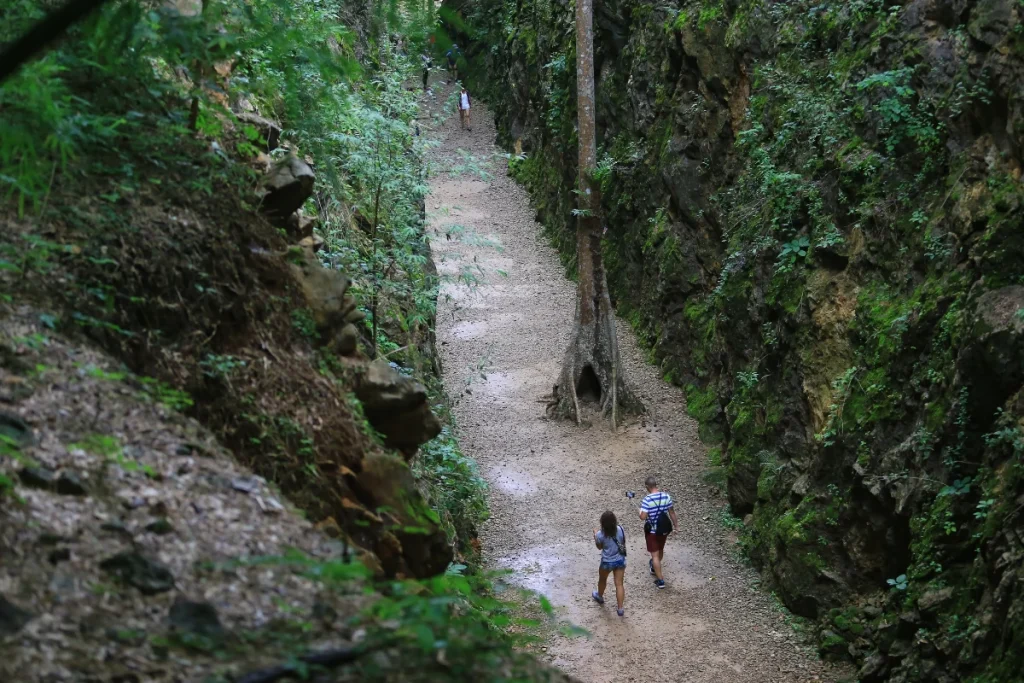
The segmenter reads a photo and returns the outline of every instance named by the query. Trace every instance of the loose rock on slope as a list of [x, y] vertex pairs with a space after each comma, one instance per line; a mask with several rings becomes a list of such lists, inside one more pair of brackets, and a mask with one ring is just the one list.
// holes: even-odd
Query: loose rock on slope
[[[274, 648], [248, 654], [243, 663], [224, 664], [203, 650], [176, 651], [170, 660], [155, 644], [184, 628], [210, 636], [228, 632], [257, 634], [273, 620], [311, 614], [315, 603], [327, 600], [339, 614], [350, 614], [363, 599], [322, 593], [317, 584], [283, 565], [249, 567], [236, 561], [251, 556], [276, 556], [294, 547], [322, 559], [343, 557], [345, 546], [322, 535], [280, 500], [264, 481], [256, 480], [250, 493], [232, 490], [231, 481], [251, 476], [195, 422], [151, 400], [132, 379], [118, 380], [117, 367], [107, 356], [67, 342], [39, 325], [38, 312], [28, 311], [0, 323], [0, 339], [13, 356], [42, 370], [25, 381], [31, 392], [7, 408], [32, 430], [37, 445], [23, 448], [20, 454], [50, 471], [74, 469], [88, 486], [88, 495], [64, 496], [52, 488], [16, 487], [23, 503], [0, 497], [0, 681], [142, 680], [147, 681], [201, 680], [213, 670], [238, 671], [274, 657]], [[338, 643], [346, 634], [339, 624], [318, 622], [306, 641], [310, 647]], [[7, 362], [0, 366], [0, 381], [6, 384], [21, 376]], [[35, 348], [20, 341], [45, 333], [48, 342]], [[3, 456], [0, 473], [10, 474], [17, 461]]]

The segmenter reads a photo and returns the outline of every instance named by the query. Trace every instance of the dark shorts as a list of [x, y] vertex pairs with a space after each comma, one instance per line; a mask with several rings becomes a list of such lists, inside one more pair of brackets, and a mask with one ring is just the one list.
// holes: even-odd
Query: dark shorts
[[611, 562], [600, 562], [600, 570], [605, 571], [612, 571], [616, 569], [625, 569], [625, 559], [621, 559]]
[[656, 552], [661, 551], [664, 549], [667, 537], [667, 534], [663, 534], [645, 533], [646, 544], [648, 552]]

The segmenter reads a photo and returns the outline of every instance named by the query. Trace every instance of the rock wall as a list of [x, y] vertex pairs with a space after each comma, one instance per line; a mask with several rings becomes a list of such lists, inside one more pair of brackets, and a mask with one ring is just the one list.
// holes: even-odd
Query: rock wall
[[[1012, 653], [1024, 643], [1024, 260], [1022, 160], [1024, 149], [1024, 7], [1018, 0], [945, 0], [822, 2], [608, 0], [595, 6], [598, 121], [608, 269], [617, 307], [647, 343], [666, 376], [684, 389], [733, 512], [745, 518], [745, 548], [792, 612], [818, 622], [823, 653], [858, 661], [863, 681], [1021, 681]], [[575, 70], [572, 4], [555, 0], [473, 3], [448, 2], [471, 68], [470, 84], [495, 110], [503, 143], [520, 155], [512, 164], [571, 272], [574, 266]]]

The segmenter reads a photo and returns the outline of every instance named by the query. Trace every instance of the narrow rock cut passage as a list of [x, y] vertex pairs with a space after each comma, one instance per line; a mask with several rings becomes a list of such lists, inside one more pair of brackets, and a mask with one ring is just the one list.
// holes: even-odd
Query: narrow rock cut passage
[[[834, 681], [840, 679], [801, 644], [769, 597], [755, 588], [757, 574], [736, 559], [734, 547], [718, 519], [720, 506], [701, 479], [706, 457], [679, 390], [661, 381], [655, 368], [647, 365], [630, 328], [620, 325], [619, 336], [626, 375], [649, 410], [646, 418], [630, 420], [614, 434], [609, 423], [595, 418], [590, 427], [546, 418], [542, 398], [551, 391], [572, 326], [575, 291], [533, 217], [526, 192], [506, 175], [506, 161], [494, 144], [494, 124], [482, 103], [474, 102], [472, 131], [461, 130], [457, 116], [445, 118], [432, 132], [442, 143], [434, 152], [434, 172], [427, 206], [435, 258], [443, 277], [437, 324], [446, 387], [452, 397], [465, 451], [477, 460], [491, 488], [492, 517], [481, 530], [485, 558], [492, 568], [512, 569], [516, 582], [547, 595], [560, 617], [590, 631], [591, 637], [554, 636], [547, 653], [556, 665], [584, 682], [663, 681], [762, 683], [769, 681]], [[665, 557], [666, 590], [657, 590], [649, 573], [641, 522], [625, 496], [627, 488], [642, 494], [644, 477], [655, 474], [675, 500], [681, 526], [668, 540]], [[589, 597], [596, 586], [599, 554], [591, 538], [601, 512], [613, 510], [628, 535], [625, 618], [616, 616], [613, 586], [609, 586], [604, 607]], [[450, 92], [438, 82], [432, 95], [440, 108]]]

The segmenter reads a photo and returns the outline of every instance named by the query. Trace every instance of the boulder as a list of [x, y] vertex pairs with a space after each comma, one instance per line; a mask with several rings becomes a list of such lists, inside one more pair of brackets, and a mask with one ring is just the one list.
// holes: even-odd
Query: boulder
[[0, 636], [9, 636], [17, 633], [30, 621], [35, 617], [35, 615], [21, 608], [7, 600], [3, 595], [0, 595]]
[[63, 472], [57, 481], [56, 486], [57, 492], [62, 495], [79, 496], [87, 495], [88, 491], [81, 478], [76, 474], [72, 472]]
[[407, 573], [418, 578], [433, 576], [443, 572], [454, 557], [445, 533], [438, 526], [428, 504], [418, 492], [415, 481], [407, 464], [400, 459], [385, 453], [377, 452], [364, 458], [361, 471], [356, 475], [359, 489], [367, 492], [373, 499], [365, 502], [374, 510], [386, 509], [384, 515], [399, 523], [378, 538], [373, 549], [385, 574]]
[[300, 209], [287, 217], [286, 224], [286, 229], [290, 238], [294, 240], [298, 240], [300, 244], [307, 239], [312, 238], [314, 230], [319, 222], [315, 219], [306, 215]]
[[841, 661], [846, 658], [848, 645], [845, 639], [833, 631], [829, 630], [825, 630], [821, 632], [818, 650], [821, 656], [827, 660], [837, 661]]
[[360, 378], [355, 393], [363, 405], [365, 413], [371, 425], [385, 436], [387, 446], [399, 449], [410, 458], [419, 445], [437, 436], [441, 430], [440, 422], [429, 408], [425, 386], [401, 374], [384, 361], [377, 361], [370, 364]]
[[957, 360], [957, 381], [968, 387], [972, 413], [976, 415], [991, 415], [1016, 391], [1024, 380], [1024, 318], [1017, 314], [1024, 306], [1024, 286], [1013, 285], [985, 292], [976, 298], [969, 337]]
[[413, 409], [426, 401], [426, 389], [418, 382], [401, 374], [389, 364], [383, 361], [377, 361], [370, 364], [359, 380], [356, 393], [368, 415], [372, 413], [399, 413]]
[[122, 552], [105, 560], [100, 563], [100, 568], [139, 590], [145, 595], [153, 595], [171, 590], [174, 586], [174, 577], [167, 567], [136, 552]]
[[56, 474], [42, 467], [26, 467], [19, 471], [19, 478], [22, 484], [28, 487], [32, 488], [48, 490], [53, 488], [57, 480]]
[[290, 215], [299, 209], [312, 194], [315, 182], [315, 175], [308, 163], [291, 153], [273, 164], [269, 172], [264, 179], [263, 184], [267, 192], [263, 199], [262, 208], [265, 214], [274, 221], [283, 224]]
[[20, 448], [25, 448], [33, 443], [34, 439], [31, 428], [18, 416], [7, 412], [0, 412], [0, 434], [11, 440], [12, 444]]
[[224, 630], [214, 606], [206, 602], [194, 602], [179, 596], [172, 605], [169, 611], [168, 622], [172, 629], [178, 632], [191, 634], [213, 639], [221, 638], [224, 634]]
[[292, 263], [291, 269], [300, 287], [318, 331], [326, 342], [333, 338], [332, 332], [345, 324], [345, 318], [355, 305], [354, 299], [345, 295], [351, 283], [348, 277], [336, 270], [325, 268], [310, 250], [303, 249], [299, 253], [301, 257], [300, 263]]
[[949, 601], [953, 596], [955, 590], [951, 587], [941, 589], [926, 591], [918, 600], [918, 608], [921, 612], [925, 613], [933, 611], [936, 607]]
[[441, 424], [428, 405], [424, 403], [412, 409], [401, 413], [385, 413], [376, 415], [370, 420], [372, 425], [386, 437], [385, 445], [399, 449], [408, 457], [412, 457], [420, 445], [436, 437], [441, 431]]
[[741, 517], [753, 511], [758, 498], [758, 482], [761, 470], [761, 463], [755, 459], [749, 458], [738, 460], [733, 459], [732, 453], [727, 452], [724, 461], [728, 466], [727, 486], [730, 509], [735, 516]]
[[366, 318], [366, 314], [362, 311], [358, 310], [355, 306], [353, 300], [353, 305], [351, 309], [345, 316], [344, 320], [348, 323], [357, 323], [362, 321]]
[[858, 679], [865, 683], [871, 683], [883, 681], [888, 670], [887, 663], [887, 659], [885, 655], [876, 651], [865, 658], [863, 664], [858, 673]]
[[348, 323], [339, 332], [335, 340], [333, 351], [339, 355], [346, 356], [353, 355], [358, 347], [359, 334], [355, 325]]
[[1008, 32], [1013, 21], [1013, 12], [1011, 0], [981, 0], [972, 8], [968, 28], [968, 33], [977, 40], [991, 47], [998, 45], [1004, 38]]
[[317, 235], [313, 234], [301, 239], [298, 243], [300, 247], [307, 249], [315, 253], [320, 251], [323, 247], [325, 243], [323, 239]]

